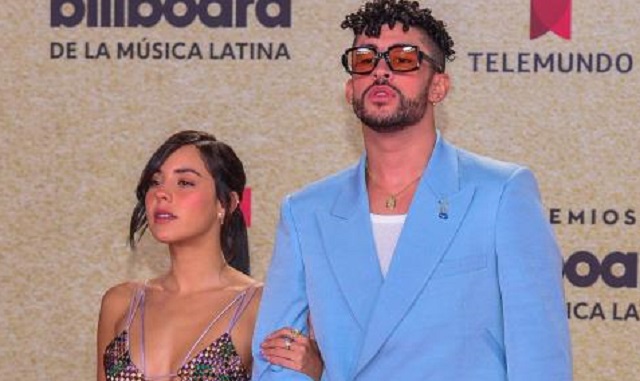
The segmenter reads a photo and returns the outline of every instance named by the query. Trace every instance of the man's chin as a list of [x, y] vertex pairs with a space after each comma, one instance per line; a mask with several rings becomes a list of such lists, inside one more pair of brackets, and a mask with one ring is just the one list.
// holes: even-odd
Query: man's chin
[[398, 132], [404, 130], [408, 127], [408, 124], [401, 121], [394, 120], [387, 118], [388, 119], [368, 118], [360, 118], [361, 122], [369, 129], [376, 132], [381, 133], [391, 133]]
[[363, 118], [369, 120], [374, 121], [378, 121], [383, 124], [385, 120], [386, 121], [397, 118], [397, 108], [386, 105], [385, 107], [373, 108], [365, 110], [365, 113], [363, 114]]
[[371, 104], [366, 107], [366, 111], [371, 114], [390, 115], [398, 111], [398, 106], [395, 102], [385, 101], [381, 101], [379, 102], [371, 102]]

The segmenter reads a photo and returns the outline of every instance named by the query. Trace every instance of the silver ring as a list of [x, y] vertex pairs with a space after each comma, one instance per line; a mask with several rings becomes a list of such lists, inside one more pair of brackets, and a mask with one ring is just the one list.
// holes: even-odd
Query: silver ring
[[291, 345], [293, 340], [291, 338], [287, 337], [284, 338], [285, 346], [286, 350], [291, 350]]

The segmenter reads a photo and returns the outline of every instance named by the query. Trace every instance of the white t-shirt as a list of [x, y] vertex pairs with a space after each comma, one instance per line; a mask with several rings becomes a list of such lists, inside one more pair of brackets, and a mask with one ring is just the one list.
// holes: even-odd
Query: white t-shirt
[[406, 218], [406, 214], [400, 215], [385, 215], [371, 214], [371, 218], [374, 238], [381, 270], [384, 277], [386, 277], [395, 249], [398, 240]]

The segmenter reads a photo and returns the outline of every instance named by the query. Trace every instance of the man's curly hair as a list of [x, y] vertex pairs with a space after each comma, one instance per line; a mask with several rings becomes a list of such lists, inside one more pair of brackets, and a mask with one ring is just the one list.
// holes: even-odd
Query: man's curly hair
[[444, 22], [433, 17], [430, 8], [420, 9], [419, 1], [401, 0], [368, 0], [357, 12], [347, 15], [341, 25], [342, 29], [352, 29], [356, 37], [363, 34], [369, 37], [379, 37], [382, 26], [387, 25], [393, 29], [396, 23], [403, 23], [403, 30], [408, 31], [410, 27], [421, 29], [431, 41], [437, 51], [431, 52], [444, 69], [445, 61], [452, 61], [456, 55], [453, 49], [454, 42], [447, 31]]

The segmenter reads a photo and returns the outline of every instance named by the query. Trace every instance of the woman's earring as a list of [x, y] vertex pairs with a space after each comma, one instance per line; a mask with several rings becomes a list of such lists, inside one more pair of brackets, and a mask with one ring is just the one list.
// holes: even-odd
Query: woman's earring
[[218, 212], [218, 217], [220, 225], [223, 225], [224, 221], [224, 215], [222, 211]]

